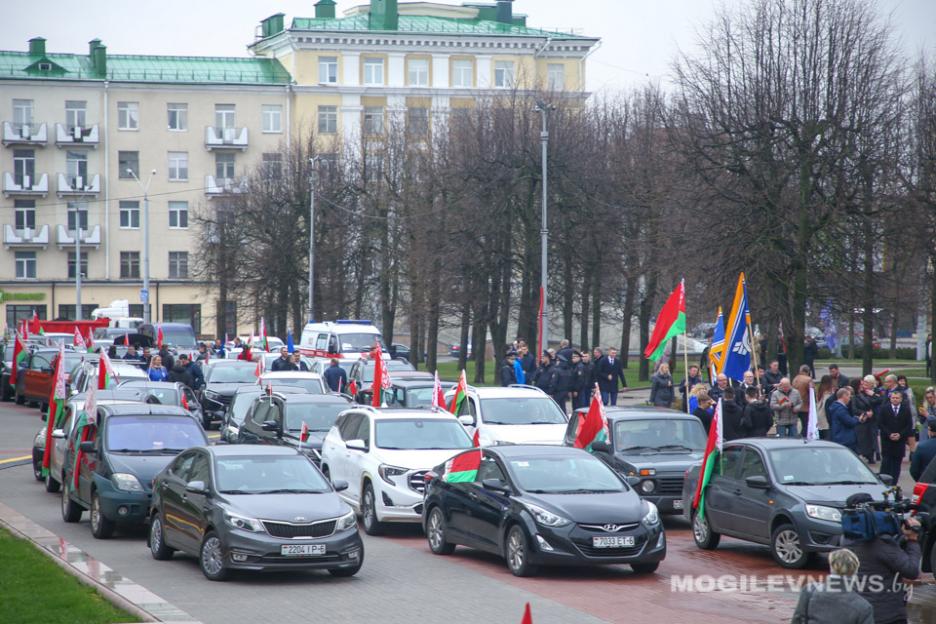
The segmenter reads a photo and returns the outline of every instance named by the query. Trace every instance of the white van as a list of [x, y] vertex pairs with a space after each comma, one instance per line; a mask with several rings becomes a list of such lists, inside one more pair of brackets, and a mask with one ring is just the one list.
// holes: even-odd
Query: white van
[[304, 355], [309, 357], [338, 358], [360, 358], [362, 353], [370, 352], [376, 344], [381, 344], [384, 359], [390, 359], [383, 342], [380, 331], [369, 320], [339, 320], [334, 322], [309, 323], [303, 329], [298, 350]]

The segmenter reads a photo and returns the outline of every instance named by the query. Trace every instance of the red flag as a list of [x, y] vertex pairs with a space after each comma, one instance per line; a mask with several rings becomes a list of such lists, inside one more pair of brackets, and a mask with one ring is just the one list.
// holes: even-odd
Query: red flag
[[189, 403], [186, 394], [183, 390], [181, 398], [181, 405], [184, 409], [188, 410], [189, 408]]
[[29, 331], [33, 334], [41, 334], [41, 327], [39, 318], [37, 312], [33, 308], [33, 314], [32, 318], [30, 322], [30, 326]]
[[458, 383], [454, 392], [448, 411], [456, 415], [460, 404], [465, 398], [467, 395], [467, 380], [465, 371], [463, 368], [460, 374]]
[[309, 437], [309, 428], [306, 422], [303, 421], [300, 434], [300, 442], [304, 443], [308, 441]]
[[607, 439], [607, 432], [605, 419], [603, 411], [603, 405], [600, 398], [600, 392], [595, 392], [592, 396], [588, 412], [583, 417], [579, 417], [577, 424], [577, 429], [574, 441], [574, 447], [589, 450], [592, 443], [597, 440], [602, 441]]
[[263, 373], [263, 366], [264, 358], [261, 356], [257, 361], [254, 375], [259, 379]]
[[529, 603], [526, 603], [524, 614], [521, 624], [533, 624], [531, 612], [531, 608]]
[[358, 392], [358, 390], [355, 379], [351, 381], [348, 385], [347, 393], [354, 398]]
[[444, 393], [439, 378], [437, 370], [434, 376], [434, 389], [431, 406], [433, 410], [445, 409], [446, 405], [444, 397]]
[[473, 444], [474, 447], [479, 448], [481, 447], [480, 441], [479, 428], [476, 428], [472, 438]]
[[709, 430], [706, 446], [692, 503], [692, 509], [699, 508], [703, 491], [707, 485], [714, 467], [714, 463], [717, 453], [721, 453], [723, 442], [723, 427], [721, 418], [722, 408], [722, 399], [719, 398]]
[[163, 346], [164, 338], [162, 327], [160, 326], [157, 330], [157, 340], [156, 338], [157, 347], [160, 348]]
[[14, 349], [13, 353], [12, 364], [9, 381], [10, 385], [15, 385], [20, 361], [25, 359], [26, 355], [26, 351], [23, 339], [18, 331], [15, 333], [14, 344]]
[[382, 389], [383, 389], [384, 367], [380, 345], [378, 343], [375, 348], [372, 356], [374, 360], [375, 371], [372, 386], [372, 406], [377, 408], [381, 407]]
[[685, 290], [683, 279], [672, 292], [658, 315], [654, 329], [644, 351], [644, 358], [655, 360], [660, 358], [670, 338], [685, 332], [686, 327], [685, 304]]
[[73, 346], [80, 348], [83, 350], [87, 351], [87, 346], [83, 337], [77, 326], [74, 329], [73, 342]]
[[54, 383], [48, 400], [49, 408], [46, 426], [46, 439], [42, 467], [44, 477], [49, 472], [53, 428], [59, 423], [64, 414], [66, 395], [65, 388], [64, 343], [59, 343], [59, 353], [55, 361]]

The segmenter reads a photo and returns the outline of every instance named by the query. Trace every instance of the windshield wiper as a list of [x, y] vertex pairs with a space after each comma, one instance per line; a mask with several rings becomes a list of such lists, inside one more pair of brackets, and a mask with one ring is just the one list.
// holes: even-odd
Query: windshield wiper
[[279, 489], [265, 490], [253, 492], [259, 494], [268, 494], [291, 493], [303, 493], [314, 494], [325, 493], [325, 491], [323, 490], [299, 489], [295, 488], [283, 488]]
[[819, 485], [819, 484], [803, 481], [783, 481], [782, 484], [785, 485], [802, 485], [806, 486], [813, 485]]
[[544, 421], [541, 420], [537, 421], [532, 421], [525, 424], [535, 425], [556, 424], [563, 424], [565, 423], [560, 423], [553, 421]]
[[159, 450], [157, 449], [138, 449], [122, 448], [120, 449], [108, 449], [108, 452], [113, 453], [149, 453], [154, 452]]
[[834, 481], [817, 483], [814, 485], [874, 485], [875, 482], [864, 481], [848, 480], [843, 480], [839, 481]]
[[656, 447], [652, 447], [641, 445], [632, 446], [626, 447], [619, 449], [619, 451], [632, 451], [643, 450], [643, 449], [655, 451], [657, 450]]
[[572, 490], [564, 490], [553, 492], [559, 494], [586, 494], [607, 493], [618, 492], [621, 490], [595, 489], [576, 489]]
[[668, 449], [679, 450], [684, 450], [692, 453], [693, 449], [684, 445], [676, 444], [670, 444], [668, 445], [663, 445], [655, 448], [658, 450]]
[[249, 495], [256, 494], [259, 492], [244, 490], [233, 489], [235, 490], [221, 490], [218, 492], [222, 494], [241, 495]]

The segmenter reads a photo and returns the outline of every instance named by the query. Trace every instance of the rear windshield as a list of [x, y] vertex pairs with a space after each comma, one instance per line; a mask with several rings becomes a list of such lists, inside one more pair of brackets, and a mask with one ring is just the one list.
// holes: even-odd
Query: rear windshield
[[230, 365], [211, 367], [207, 382], [214, 383], [256, 383], [256, 366], [252, 365], [241, 366], [237, 365], [231, 366]]
[[566, 424], [566, 418], [556, 402], [547, 396], [534, 397], [496, 398], [483, 399], [483, 420], [485, 424], [496, 425]]
[[168, 415], [162, 416], [154, 415], [128, 416], [113, 416], [106, 420], [106, 450], [117, 453], [177, 453], [190, 447], [208, 444], [201, 426], [191, 417]]
[[[415, 367], [408, 362], [401, 360], [389, 360], [384, 361], [384, 365], [391, 374], [395, 371], [414, 371]], [[366, 382], [373, 382], [375, 371], [375, 366], [372, 362], [368, 362], [363, 371], [363, 380]]]
[[196, 348], [196, 340], [194, 332], [191, 328], [183, 327], [164, 327], [162, 328], [164, 342], [177, 347], [190, 348]]
[[304, 422], [311, 431], [326, 432], [331, 428], [340, 413], [349, 407], [346, 403], [329, 403], [325, 404], [303, 403], [286, 403], [286, 429], [292, 431], [301, 431]]
[[231, 420], [239, 425], [243, 423], [250, 406], [255, 398], [262, 393], [259, 389], [255, 392], [246, 392], [236, 394], [231, 405]]
[[323, 384], [320, 378], [306, 378], [291, 377], [287, 378], [262, 379], [262, 387], [272, 386], [275, 393], [277, 386], [292, 386], [305, 389], [310, 394], [325, 394]]

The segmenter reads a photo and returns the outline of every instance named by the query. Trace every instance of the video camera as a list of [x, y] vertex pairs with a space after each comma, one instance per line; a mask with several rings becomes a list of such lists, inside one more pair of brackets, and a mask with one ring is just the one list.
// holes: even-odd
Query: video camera
[[921, 527], [911, 525], [906, 521], [916, 509], [910, 500], [903, 497], [900, 486], [895, 486], [885, 491], [883, 500], [877, 502], [868, 494], [863, 492], [851, 495], [846, 501], [846, 506], [842, 513], [843, 534], [847, 538], [860, 541], [869, 541], [881, 535], [901, 536], [903, 527], [919, 532]]

